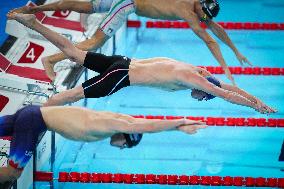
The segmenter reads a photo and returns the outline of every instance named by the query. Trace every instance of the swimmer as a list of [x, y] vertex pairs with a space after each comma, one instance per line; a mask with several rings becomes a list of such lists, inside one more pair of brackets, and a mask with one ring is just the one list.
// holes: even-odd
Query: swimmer
[[[203, 40], [213, 55], [224, 70], [226, 75], [231, 82], [235, 85], [234, 80], [220, 50], [218, 43], [200, 26], [200, 22], [203, 22], [213, 33], [217, 37], [228, 46], [229, 46], [234, 53], [241, 64], [247, 63], [247, 64], [251, 65], [247, 58], [241, 54], [226, 33], [222, 26], [212, 20], [213, 18], [217, 16], [220, 8], [217, 0], [92, 0], [89, 2], [67, 1], [59, 1], [44, 5], [32, 7], [22, 7], [11, 11], [10, 13], [14, 12], [19, 13], [32, 14], [39, 11], [70, 10], [82, 13], [97, 13], [108, 12], [108, 13], [100, 24], [99, 28], [91, 39], [88, 39], [76, 45], [79, 49], [96, 51], [99, 48], [122, 26], [127, 19], [128, 15], [135, 12], [137, 15], [155, 19], [172, 20], [183, 20], [189, 23], [190, 26], [194, 33], [202, 40]], [[42, 59], [47, 75], [52, 80], [54, 80], [56, 75], [53, 69], [54, 66], [57, 62], [65, 59], [65, 53], [63, 52], [46, 57]], [[192, 45], [190, 44], [182, 44], [185, 45]]]
[[191, 96], [199, 101], [212, 99], [217, 96], [229, 102], [245, 106], [252, 108], [261, 113], [267, 114], [276, 112], [276, 110], [266, 105], [260, 100], [241, 89], [236, 86], [230, 85], [220, 81], [215, 78], [205, 69], [201, 68], [172, 59], [160, 57], [147, 59], [131, 59], [124, 56], [104, 56], [106, 55], [91, 52], [83, 51], [73, 45], [69, 40], [44, 26], [36, 20], [34, 15], [17, 13], [12, 13], [8, 15], [9, 19], [14, 19], [28, 27], [38, 32], [55, 45], [71, 60], [89, 69], [101, 74], [86, 81], [80, 86], [74, 88], [57, 94], [52, 97], [44, 104], [45, 106], [62, 105], [77, 101], [83, 98], [97, 98], [110, 95], [125, 87], [132, 85], [148, 86], [170, 91], [186, 90], [191, 89]]
[[15, 181], [18, 178], [31, 157], [38, 141], [41, 135], [47, 130], [54, 131], [66, 138], [72, 140], [90, 142], [103, 140], [110, 137], [110, 145], [123, 149], [124, 148], [130, 148], [138, 145], [142, 138], [142, 133], [152, 133], [164, 131], [176, 130], [184, 132], [188, 134], [192, 134], [196, 133], [198, 129], [202, 129], [207, 127], [203, 122], [186, 119], [167, 120], [153, 119], [134, 118], [130, 116], [123, 114], [108, 112], [101, 112], [79, 107], [73, 107], [69, 106], [63, 107], [58, 106], [50, 107], [26, 106], [12, 115], [7, 115], [0, 118], [0, 137], [7, 136], [12, 136], [8, 165], [8, 167], [0, 167], [0, 183], [11, 182]]

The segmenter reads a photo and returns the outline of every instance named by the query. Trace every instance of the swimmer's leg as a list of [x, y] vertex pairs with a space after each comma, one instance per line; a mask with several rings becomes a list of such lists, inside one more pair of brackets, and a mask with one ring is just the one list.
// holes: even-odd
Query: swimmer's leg
[[83, 87], [81, 85], [71, 89], [67, 90], [54, 95], [50, 98], [49, 98], [47, 102], [42, 105], [44, 106], [55, 106], [64, 105], [66, 104], [75, 102], [81, 99], [85, 98]]
[[[12, 13], [8, 15], [9, 20], [10, 19], [14, 19], [26, 26], [40, 33], [41, 34], [48, 40], [60, 49], [70, 60], [80, 64], [82, 65], [84, 62], [85, 57], [87, 52], [79, 49], [74, 46], [68, 39], [53, 31], [43, 25], [36, 20], [34, 15], [26, 14], [22, 14]], [[44, 67], [47, 69], [46, 72], [50, 79], [54, 80], [55, 76], [55, 74], [53, 70], [53, 64], [52, 66], [48, 66], [44, 64]]]
[[60, 0], [62, 1], [57, 1], [55, 2], [42, 5], [38, 6], [31, 7], [25, 6], [15, 9], [14, 9], [9, 13], [13, 12], [16, 13], [33, 14], [38, 12], [47, 11], [63, 11], [67, 10], [74, 11], [80, 13], [93, 13], [93, 8], [92, 3], [88, 1], [72, 0]]

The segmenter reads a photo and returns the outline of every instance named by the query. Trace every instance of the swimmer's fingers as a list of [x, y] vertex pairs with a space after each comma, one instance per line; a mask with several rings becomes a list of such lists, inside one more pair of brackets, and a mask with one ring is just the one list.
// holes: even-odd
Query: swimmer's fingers
[[262, 109], [262, 113], [264, 114], [268, 114], [269, 115], [271, 113], [269, 107], [267, 106], [263, 106]]
[[12, 12], [17, 13], [31, 14], [34, 13], [33, 9], [32, 11], [33, 7], [25, 6], [22, 7], [16, 8], [9, 11], [9, 13], [14, 13]]
[[277, 111], [277, 110], [273, 108], [266, 105], [262, 105], [264, 106], [261, 108], [263, 108], [265, 113], [269, 114], [272, 113], [276, 113]]
[[201, 124], [203, 125], [197, 125], [195, 126], [199, 128], [197, 129], [204, 129], [208, 127], [206, 124]]
[[273, 113], [277, 113], [279, 111], [277, 109], [273, 108], [272, 107]]
[[251, 67], [252, 65], [253, 64], [249, 61], [248, 60], [246, 57], [241, 54], [238, 54], [237, 57], [241, 65], [243, 66], [245, 63], [250, 65]]
[[255, 110], [262, 114], [266, 114], [267, 113], [266, 109], [262, 106], [257, 106], [259, 107], [255, 108]]
[[184, 125], [202, 125], [206, 123], [204, 122], [203, 122], [200, 120], [195, 120], [185, 119], [184, 121]]
[[276, 113], [277, 111], [277, 109], [270, 107], [268, 107], [268, 108], [271, 114], [272, 113]]
[[16, 12], [17, 8], [11, 10], [7, 13], [10, 14], [8, 13], [12, 13]]
[[177, 129], [184, 132], [188, 134], [193, 134], [197, 133], [198, 128], [199, 129], [203, 129], [207, 127], [207, 125], [192, 125], [188, 126], [179, 126]]
[[251, 66], [253, 66], [253, 65], [245, 56], [243, 59], [243, 63], [245, 63]]

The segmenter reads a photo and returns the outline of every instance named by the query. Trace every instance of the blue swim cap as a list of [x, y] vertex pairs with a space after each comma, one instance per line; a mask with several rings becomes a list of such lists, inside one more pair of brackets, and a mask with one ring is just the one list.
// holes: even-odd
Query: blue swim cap
[[142, 138], [143, 134], [125, 134], [124, 132], [124, 138], [125, 136], [127, 146], [128, 148], [132, 148], [134, 146], [138, 145], [140, 142]]
[[200, 0], [200, 3], [202, 7], [203, 12], [211, 19], [212, 19], [212, 18], [217, 16], [220, 9], [219, 4], [217, 0]]
[[[207, 80], [217, 86], [221, 88], [221, 85], [219, 81], [215, 78], [211, 76], [209, 76], [205, 78], [207, 79]], [[205, 98], [205, 100], [210, 100], [216, 97], [217, 96], [211, 95], [213, 94], [205, 93], [207, 94]]]

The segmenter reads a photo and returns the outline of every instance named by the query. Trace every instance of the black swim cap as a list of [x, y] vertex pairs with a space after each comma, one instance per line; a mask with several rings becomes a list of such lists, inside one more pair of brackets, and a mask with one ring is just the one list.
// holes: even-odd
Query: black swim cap
[[[207, 79], [207, 80], [217, 86], [221, 88], [221, 84], [220, 83], [216, 78], [210, 76], [205, 78]], [[216, 97], [217, 96], [211, 95], [213, 94], [205, 93], [207, 94], [205, 98], [205, 100], [210, 100]]]
[[125, 140], [126, 138], [126, 143], [128, 148], [132, 148], [134, 146], [138, 145], [140, 142], [142, 138], [143, 134], [124, 134]]
[[212, 18], [217, 16], [220, 9], [219, 4], [217, 0], [200, 0], [200, 3], [202, 7], [203, 12], [211, 19], [212, 19]]

